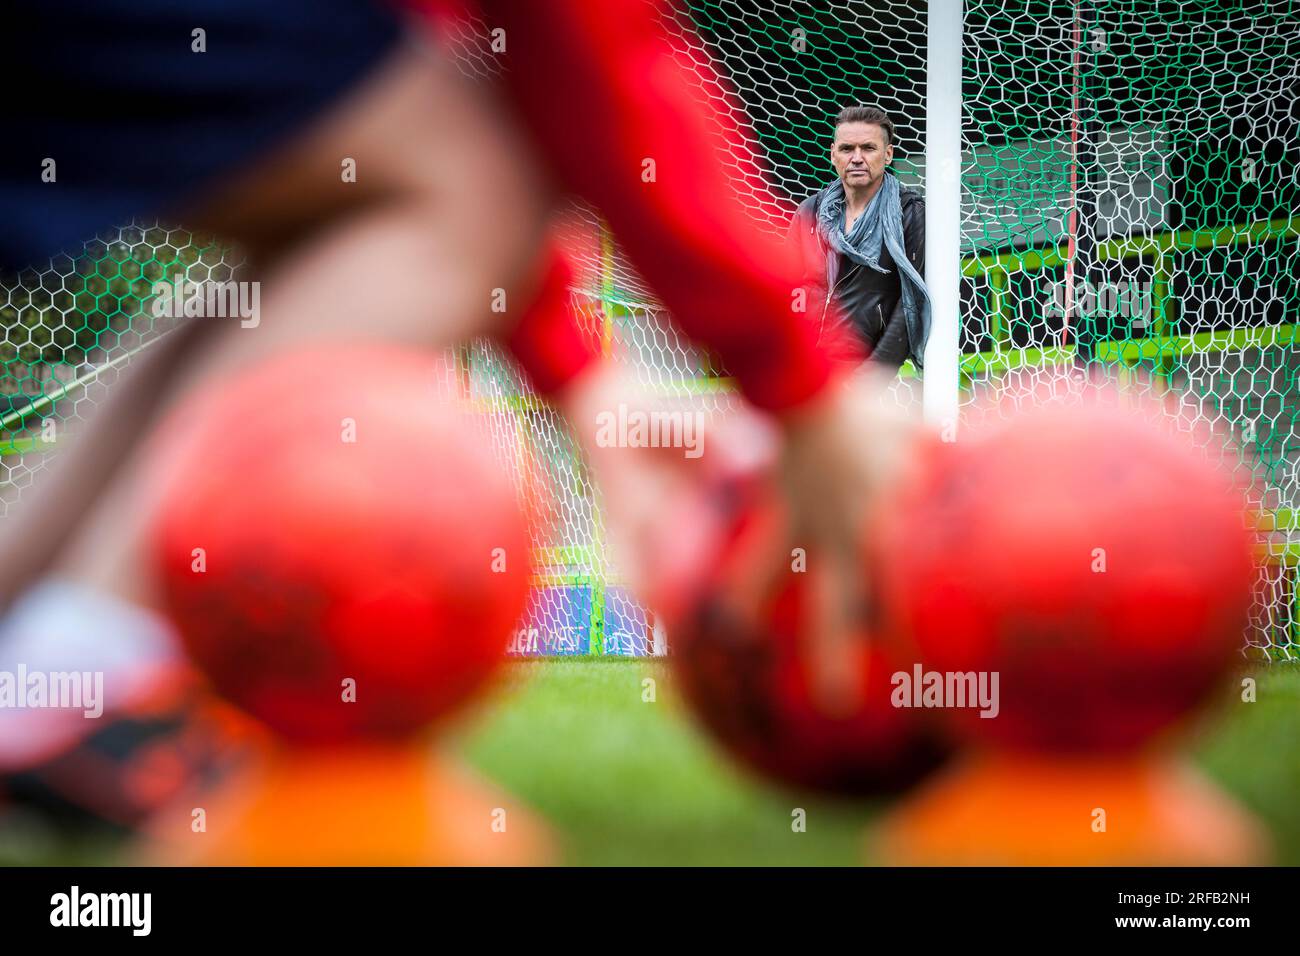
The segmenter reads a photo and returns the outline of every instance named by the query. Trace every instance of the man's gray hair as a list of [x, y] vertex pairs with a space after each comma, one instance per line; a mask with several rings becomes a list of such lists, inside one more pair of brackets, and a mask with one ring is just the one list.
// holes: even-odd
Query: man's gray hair
[[887, 137], [887, 145], [893, 145], [895, 140], [893, 122], [885, 111], [875, 106], [851, 106], [842, 108], [836, 117], [833, 128], [837, 131], [839, 126], [846, 123], [865, 123], [879, 125], [884, 131]]

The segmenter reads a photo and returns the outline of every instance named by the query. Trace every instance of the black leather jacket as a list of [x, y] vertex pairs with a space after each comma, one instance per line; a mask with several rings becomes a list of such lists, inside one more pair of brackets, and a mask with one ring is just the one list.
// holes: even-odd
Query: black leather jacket
[[[900, 278], [888, 250], [882, 250], [880, 265], [891, 271], [882, 274], [851, 261], [842, 261], [833, 293], [843, 314], [853, 325], [860, 338], [870, 351], [870, 361], [896, 368], [909, 358], [912, 350], [902, 309]], [[817, 226], [817, 210], [825, 193], [824, 188], [801, 203], [792, 220], [788, 240], [798, 244], [802, 266], [803, 286], [807, 291], [808, 310], [820, 325], [827, 321], [829, 273], [827, 255], [834, 254], [823, 239]], [[917, 272], [924, 278], [924, 201], [916, 190], [900, 187], [900, 205], [905, 247], [909, 258]]]

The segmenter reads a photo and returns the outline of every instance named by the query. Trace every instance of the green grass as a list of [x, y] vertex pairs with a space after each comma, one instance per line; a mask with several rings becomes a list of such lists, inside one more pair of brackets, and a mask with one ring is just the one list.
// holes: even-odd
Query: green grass
[[1251, 673], [1258, 681], [1257, 702], [1243, 704], [1235, 694], [1227, 703], [1222, 722], [1212, 729], [1195, 751], [1199, 765], [1268, 825], [1275, 840], [1276, 862], [1291, 866], [1300, 865], [1300, 665], [1278, 664]]
[[[858, 807], [829, 804], [767, 788], [742, 775], [688, 723], [663, 663], [610, 660], [535, 662], [512, 665], [513, 694], [465, 737], [461, 748], [472, 764], [531, 804], [562, 834], [566, 862], [576, 864], [853, 864], [868, 811]], [[793, 809], [806, 810], [806, 833], [792, 832]], [[655, 702], [643, 702], [643, 679], [654, 680]]]
[[[559, 833], [566, 863], [584, 865], [730, 864], [852, 865], [858, 862], [865, 829], [880, 808], [824, 801], [768, 786], [737, 770], [717, 748], [694, 729], [674, 689], [671, 673], [661, 661], [585, 660], [512, 664], [507, 695], [459, 736], [458, 747], [469, 762], [536, 808]], [[1257, 671], [1258, 699], [1255, 703], [1232, 702], [1196, 734], [1195, 758], [1200, 765], [1272, 828], [1279, 862], [1300, 864], [1300, 668], [1281, 665]], [[792, 831], [793, 809], [806, 810], [806, 833]], [[655, 701], [643, 701], [643, 679], [654, 680]]]
[[[451, 743], [467, 761], [529, 804], [550, 823], [562, 842], [563, 862], [578, 865], [854, 865], [860, 862], [865, 832], [882, 806], [830, 802], [772, 787], [737, 769], [692, 723], [675, 690], [670, 668], [662, 662], [592, 658], [510, 664], [503, 693], [457, 731]], [[1257, 703], [1243, 703], [1234, 684], [1219, 713], [1201, 722], [1192, 734], [1196, 762], [1272, 829], [1277, 863], [1300, 865], [1300, 666], [1276, 665], [1251, 672], [1258, 681]], [[0, 829], [0, 863], [85, 864], [116, 862], [114, 843], [61, 845], [33, 829], [31, 821], [17, 820]], [[806, 812], [806, 832], [796, 833], [791, 827], [795, 807]], [[654, 701], [643, 700], [646, 678], [653, 679]]]

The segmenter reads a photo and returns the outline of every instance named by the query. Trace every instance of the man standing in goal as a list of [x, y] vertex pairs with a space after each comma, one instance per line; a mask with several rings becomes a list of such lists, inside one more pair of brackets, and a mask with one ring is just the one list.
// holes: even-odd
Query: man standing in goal
[[834, 320], [836, 304], [870, 353], [869, 362], [896, 370], [908, 357], [920, 369], [930, 324], [930, 304], [924, 281], [924, 201], [918, 193], [901, 185], [888, 167], [894, 156], [894, 124], [884, 111], [875, 107], [857, 106], [843, 108], [836, 118], [830, 157], [838, 178], [800, 204], [791, 223], [790, 240], [800, 250], [809, 311], [823, 324]]

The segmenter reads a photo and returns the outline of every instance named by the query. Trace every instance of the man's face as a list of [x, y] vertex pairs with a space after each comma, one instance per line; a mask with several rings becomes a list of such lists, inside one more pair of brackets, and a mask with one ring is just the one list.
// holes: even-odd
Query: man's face
[[850, 122], [837, 127], [831, 151], [832, 164], [847, 189], [860, 189], [879, 183], [883, 177], [885, 168], [893, 157], [893, 145], [887, 143], [887, 135], [882, 127], [874, 123]]

